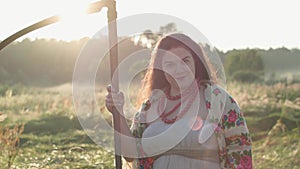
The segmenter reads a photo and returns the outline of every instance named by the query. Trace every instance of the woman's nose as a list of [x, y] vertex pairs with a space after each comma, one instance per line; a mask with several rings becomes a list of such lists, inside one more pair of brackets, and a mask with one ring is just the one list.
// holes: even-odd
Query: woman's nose
[[183, 62], [179, 62], [176, 66], [176, 73], [183, 73], [189, 71], [189, 68], [187, 64]]

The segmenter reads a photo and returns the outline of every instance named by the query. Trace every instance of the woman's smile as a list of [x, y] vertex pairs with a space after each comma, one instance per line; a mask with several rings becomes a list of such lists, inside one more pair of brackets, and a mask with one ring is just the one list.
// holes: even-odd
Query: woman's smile
[[169, 50], [163, 58], [162, 61], [162, 66], [164, 73], [165, 71], [165, 76], [170, 85], [171, 89], [171, 93], [175, 92], [177, 93], [185, 89], [190, 86], [195, 79], [195, 63], [193, 58], [192, 55], [189, 50], [188, 50], [183, 47], [179, 47], [177, 48], [173, 48]]

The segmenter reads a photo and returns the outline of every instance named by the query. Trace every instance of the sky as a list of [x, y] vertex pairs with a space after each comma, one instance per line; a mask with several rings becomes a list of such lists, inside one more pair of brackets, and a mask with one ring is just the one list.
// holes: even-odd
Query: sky
[[[157, 13], [170, 15], [181, 19], [189, 23], [198, 29], [209, 41], [213, 45], [217, 48], [224, 51], [233, 49], [250, 48], [258, 48], [265, 49], [282, 47], [293, 48], [300, 48], [300, 31], [299, 15], [300, 17], [299, 2], [296, 0], [198, 0], [187, 0], [183, 1], [173, 0], [116, 0], [117, 4], [118, 19], [129, 17], [133, 15], [147, 13]], [[18, 40], [25, 38], [53, 38], [65, 40], [72, 40], [81, 38], [86, 36], [91, 37], [99, 30], [105, 26], [107, 22], [106, 17], [106, 10], [93, 14], [86, 15], [82, 11], [82, 15], [78, 14], [82, 7], [97, 0], [0, 0], [0, 40], [3, 40], [12, 34], [23, 28], [41, 20], [56, 14], [64, 14], [66, 19], [62, 21], [35, 31], [24, 36]], [[152, 28], [158, 30], [160, 25], [157, 24], [157, 28]], [[146, 24], [146, 20], [144, 22], [136, 24]]]

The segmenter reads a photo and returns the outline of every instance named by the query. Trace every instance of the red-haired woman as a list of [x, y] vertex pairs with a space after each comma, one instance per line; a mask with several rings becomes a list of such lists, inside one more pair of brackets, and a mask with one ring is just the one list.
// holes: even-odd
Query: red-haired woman
[[[157, 44], [152, 54], [150, 63], [143, 81], [142, 91], [139, 97], [143, 102], [140, 110], [135, 116], [131, 128], [129, 128], [124, 117], [121, 115], [121, 133], [127, 136], [137, 138], [133, 146], [122, 146], [122, 151], [127, 152], [137, 152], [136, 158], [124, 158], [128, 161], [135, 160], [135, 168], [144, 169], [148, 168], [161, 169], [178, 169], [231, 168], [248, 169], [252, 168], [251, 141], [244, 117], [238, 105], [232, 97], [223, 89], [218, 85], [215, 72], [210, 64], [206, 55], [203, 49], [189, 37], [180, 33], [174, 33], [161, 38]], [[124, 98], [122, 93], [115, 93], [109, 85], [106, 100], [106, 106], [110, 112], [112, 107], [116, 107], [122, 115], [123, 112]]]

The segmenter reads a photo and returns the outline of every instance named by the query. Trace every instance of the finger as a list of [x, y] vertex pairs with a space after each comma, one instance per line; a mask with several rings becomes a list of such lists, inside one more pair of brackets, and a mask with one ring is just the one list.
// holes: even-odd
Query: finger
[[115, 104], [107, 102], [106, 105], [106, 107], [114, 107], [115, 105]]
[[119, 101], [107, 100], [106, 103], [108, 105], [122, 105], [125, 103], [121, 101]]
[[113, 104], [114, 100], [113, 102], [113, 99], [109, 99], [111, 98], [107, 99], [106, 98], [105, 103], [112, 104]]
[[106, 89], [107, 89], [108, 92], [112, 92], [111, 91], [112, 86], [110, 85], [108, 85]]
[[111, 98], [119, 100], [119, 99], [123, 99], [124, 97], [125, 96], [119, 93], [110, 93], [106, 95], [106, 99]]
[[120, 98], [113, 98], [109, 97], [111, 98], [106, 98], [106, 100], [104, 101], [111, 103], [113, 102], [118, 103], [124, 103], [124, 100]]
[[120, 93], [112, 93], [111, 95], [111, 99], [112, 98], [115, 100], [124, 100], [124, 95]]
[[111, 85], [111, 92], [114, 93], [118, 93], [118, 92], [115, 87]]
[[124, 100], [121, 98], [113, 98], [109, 97], [105, 99], [105, 102], [110, 103], [124, 103]]
[[106, 100], [106, 103], [109, 104], [113, 104], [113, 101], [111, 100]]
[[119, 92], [120, 97], [123, 99], [124, 99], [124, 93], [123, 92]]
[[106, 101], [108, 99], [112, 99], [113, 96], [111, 94], [107, 94], [109, 95], [106, 95]]

